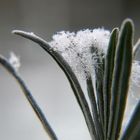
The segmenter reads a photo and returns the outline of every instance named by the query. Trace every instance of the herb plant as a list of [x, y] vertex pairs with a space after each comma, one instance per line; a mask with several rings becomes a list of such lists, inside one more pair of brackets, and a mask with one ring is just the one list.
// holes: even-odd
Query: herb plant
[[[62, 31], [53, 36], [53, 40], [51, 42], [47, 42], [33, 33], [26, 32], [18, 30], [14, 30], [13, 33], [34, 41], [48, 53], [49, 53], [56, 62], [60, 67], [66, 76], [69, 82], [86, 122], [88, 130], [92, 140], [136, 140], [140, 139], [140, 102], [138, 98], [138, 103], [124, 132], [121, 133], [122, 123], [124, 116], [128, 94], [133, 94], [132, 85], [139, 86], [140, 70], [139, 61], [135, 60], [139, 48], [140, 40], [134, 46], [133, 41], [134, 27], [132, 20], [126, 19], [122, 24], [121, 29], [115, 28], [111, 32], [102, 28], [90, 30], [89, 29], [80, 31], [76, 33], [72, 32], [68, 32]], [[0, 56], [0, 62], [12, 75], [17, 81], [22, 89], [24, 94], [41, 122], [45, 130], [52, 140], [58, 140], [58, 139], [54, 131], [51, 127], [45, 116], [29, 90], [19, 75], [16, 68], [20, 65], [14, 54], [11, 54], [11, 59], [9, 60], [2, 56]], [[89, 103], [81, 86], [80, 80], [82, 79], [86, 84], [89, 101]]]

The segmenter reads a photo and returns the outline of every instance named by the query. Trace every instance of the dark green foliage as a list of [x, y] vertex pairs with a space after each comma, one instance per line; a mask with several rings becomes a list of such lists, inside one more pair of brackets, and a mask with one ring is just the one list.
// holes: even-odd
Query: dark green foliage
[[109, 117], [110, 113], [109, 112], [110, 108], [111, 94], [112, 81], [112, 77], [114, 69], [115, 54], [116, 50], [117, 43], [118, 37], [118, 32], [119, 32], [117, 28], [115, 28], [112, 32], [110, 39], [109, 45], [107, 53], [105, 60], [105, 64], [104, 79], [103, 89], [104, 105], [104, 134], [105, 138], [107, 137], [107, 133], [109, 121]]
[[107, 135], [108, 139], [114, 140], [115, 138], [116, 140], [119, 138], [120, 130], [124, 113], [126, 102], [129, 84], [129, 79], [131, 70], [132, 58], [132, 39], [133, 29], [131, 21], [128, 20], [124, 22], [121, 28], [120, 34], [119, 36], [118, 43], [115, 56], [115, 62], [113, 75], [112, 79], [111, 96], [110, 109], [108, 133]]

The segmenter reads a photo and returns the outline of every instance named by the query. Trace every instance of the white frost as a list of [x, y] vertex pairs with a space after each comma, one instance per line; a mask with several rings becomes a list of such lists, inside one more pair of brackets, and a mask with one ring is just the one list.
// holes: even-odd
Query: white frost
[[50, 42], [49, 43], [50, 45], [53, 49], [54, 50], [60, 53], [69, 64], [76, 73], [81, 77], [87, 77], [89, 73], [90, 74], [93, 73], [93, 68], [97, 67], [103, 62], [97, 62], [97, 59], [103, 58], [103, 57], [106, 53], [108, 46], [110, 36], [110, 32], [107, 30], [102, 29], [104, 28], [97, 28], [99, 29], [88, 30], [90, 29], [82, 30], [81, 30], [75, 33], [76, 32], [72, 32], [64, 31], [59, 32], [53, 36], [53, 40]]
[[18, 71], [20, 67], [21, 66], [19, 57], [18, 57], [12, 52], [11, 51], [9, 61], [11, 65], [15, 68], [16, 71]]
[[[49, 43], [53, 50], [59, 52], [69, 64], [76, 74], [81, 78], [86, 78], [90, 75], [95, 76], [94, 71], [98, 66], [98, 70], [103, 70], [99, 67], [103, 64], [102, 60], [103, 58], [106, 54], [110, 37], [110, 32], [107, 30], [102, 29], [104, 28], [97, 28], [99, 29], [88, 30], [90, 29], [82, 30], [81, 30], [75, 33], [76, 32], [63, 31], [56, 33], [58, 34], [53, 35], [53, 40]], [[135, 60], [132, 64], [132, 71], [130, 79], [130, 95], [134, 98], [138, 99], [140, 98], [138, 94], [134, 91], [135, 88], [140, 87], [140, 62]]]

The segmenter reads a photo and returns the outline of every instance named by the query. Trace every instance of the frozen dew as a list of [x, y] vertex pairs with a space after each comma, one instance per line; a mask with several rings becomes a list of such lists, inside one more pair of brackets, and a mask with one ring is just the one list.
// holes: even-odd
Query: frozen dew
[[[97, 68], [102, 77], [102, 70], [101, 66], [103, 63], [103, 59], [106, 54], [110, 37], [110, 33], [109, 31], [102, 28], [96, 28], [98, 29], [88, 30], [90, 29], [82, 30], [75, 32], [63, 31], [59, 32], [52, 37], [52, 41], [50, 42], [49, 43], [53, 50], [59, 52], [68, 63], [76, 74], [80, 77], [84, 78], [84, 79], [91, 75], [94, 77], [94, 70]], [[138, 61], [133, 61], [132, 66], [132, 70], [130, 86], [130, 94], [136, 98], [139, 99], [138, 95], [134, 95], [137, 93], [132, 90], [136, 88], [134, 87], [139, 87], [140, 85], [140, 62]]]
[[108, 45], [110, 36], [110, 32], [107, 30], [102, 29], [104, 28], [97, 28], [99, 29], [88, 30], [90, 29], [82, 30], [81, 30], [75, 33], [76, 32], [72, 32], [64, 31], [59, 32], [52, 37], [54, 39], [50, 42], [49, 43], [53, 49], [54, 50], [60, 53], [69, 64], [75, 72], [76, 73], [81, 77], [85, 78], [88, 77], [89, 74], [93, 74], [93, 70], [95, 67], [99, 67], [99, 65], [103, 62], [97, 62], [97, 60], [101, 58], [101, 60], [104, 54], [105, 56], [107, 49]]
[[21, 66], [19, 57], [17, 57], [12, 51], [10, 54], [9, 63], [13, 66], [16, 71], [18, 71], [20, 67]]

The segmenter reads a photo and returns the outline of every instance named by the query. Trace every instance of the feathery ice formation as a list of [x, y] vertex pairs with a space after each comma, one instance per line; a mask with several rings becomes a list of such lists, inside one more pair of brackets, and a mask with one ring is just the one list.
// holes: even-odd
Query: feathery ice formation
[[[90, 75], [94, 76], [94, 70], [98, 67], [100, 70], [100, 67], [103, 63], [103, 58], [105, 57], [107, 50], [110, 37], [110, 31], [106, 30], [102, 28], [96, 28], [98, 29], [88, 30], [90, 29], [82, 30], [81, 30], [75, 33], [76, 32], [63, 31], [56, 33], [58, 34], [53, 35], [52, 39], [53, 39], [49, 44], [52, 48], [55, 51], [59, 52], [64, 58], [72, 68], [76, 74], [84, 79], [88, 78], [89, 74]], [[139, 87], [140, 83], [140, 66], [139, 61], [134, 60], [132, 66], [132, 71], [130, 85], [130, 91], [133, 92], [132, 90], [133, 86], [135, 86]]]
[[76, 74], [85, 79], [86, 78], [92, 73], [93, 75], [93, 69], [99, 66], [101, 63], [97, 62], [98, 59], [101, 59], [101, 61], [103, 57], [106, 53], [110, 36], [110, 32], [101, 28], [97, 28], [99, 29], [89, 30], [89, 29], [78, 31], [77, 33], [71, 32], [66, 31], [68, 32], [63, 31], [59, 32], [53, 36], [53, 40], [50, 42], [49, 43], [55, 51], [58, 51], [64, 58], [69, 64], [72, 68]]

